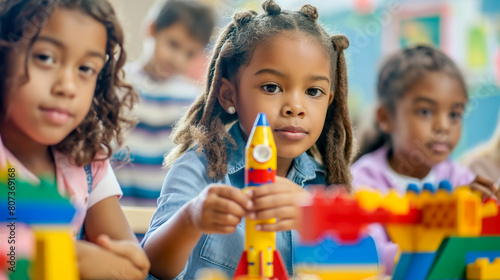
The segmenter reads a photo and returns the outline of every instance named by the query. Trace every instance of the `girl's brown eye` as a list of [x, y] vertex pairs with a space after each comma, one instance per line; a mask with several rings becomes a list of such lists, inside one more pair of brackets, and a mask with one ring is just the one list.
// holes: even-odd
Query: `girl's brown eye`
[[266, 92], [273, 93], [277, 93], [281, 91], [281, 88], [278, 86], [274, 84], [266, 84], [268, 85], [263, 85], [262, 87]]

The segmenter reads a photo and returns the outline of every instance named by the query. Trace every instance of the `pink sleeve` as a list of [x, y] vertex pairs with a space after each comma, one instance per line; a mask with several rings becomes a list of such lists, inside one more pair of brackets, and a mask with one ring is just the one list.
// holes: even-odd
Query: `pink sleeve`
[[92, 177], [93, 177], [92, 188], [91, 192], [89, 196], [88, 207], [89, 208], [104, 199], [112, 196], [116, 196], [121, 197], [123, 193], [122, 192], [118, 182], [111, 166], [108, 159], [103, 161], [95, 161], [91, 163]]
[[4, 150], [5, 148], [0, 134], [0, 169], [3, 169], [7, 167], [7, 162], [6, 155]]
[[454, 175], [456, 181], [454, 185], [456, 186], [465, 185], [469, 185], [476, 177], [476, 175], [468, 168], [459, 164], [454, 162]]

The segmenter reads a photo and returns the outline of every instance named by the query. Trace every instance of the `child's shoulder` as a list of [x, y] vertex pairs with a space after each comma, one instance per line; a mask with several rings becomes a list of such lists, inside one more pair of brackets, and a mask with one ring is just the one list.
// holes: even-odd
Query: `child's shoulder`
[[363, 156], [354, 163], [351, 167], [351, 171], [353, 178], [352, 184], [355, 188], [362, 186], [368, 186], [380, 188], [387, 186], [383, 188], [390, 188], [389, 184], [390, 180], [388, 180], [389, 174], [389, 166], [387, 160], [388, 147], [382, 147], [374, 151]]
[[367, 169], [371, 170], [376, 169], [384, 169], [387, 165], [387, 154], [389, 149], [386, 145], [374, 151], [364, 155], [351, 165], [351, 169], [353, 172]]
[[468, 168], [462, 165], [461, 164], [450, 159], [448, 159], [442, 162], [441, 162], [434, 167], [435, 172], [437, 181], [446, 180], [450, 181], [451, 184], [455, 186], [468, 184], [474, 180], [475, 176], [473, 172]]

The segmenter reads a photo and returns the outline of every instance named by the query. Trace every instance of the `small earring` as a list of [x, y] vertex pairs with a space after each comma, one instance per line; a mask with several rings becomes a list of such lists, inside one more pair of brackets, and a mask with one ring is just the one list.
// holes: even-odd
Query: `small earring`
[[234, 106], [229, 106], [231, 107], [228, 107], [227, 111], [229, 114], [233, 114], [237, 111], [236, 110]]

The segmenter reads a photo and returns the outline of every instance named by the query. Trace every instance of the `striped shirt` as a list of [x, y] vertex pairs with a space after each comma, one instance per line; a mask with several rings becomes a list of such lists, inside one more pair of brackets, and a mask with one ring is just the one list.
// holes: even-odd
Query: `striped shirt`
[[130, 159], [127, 163], [119, 162], [126, 156], [126, 148], [115, 153], [114, 160], [115, 173], [122, 188], [125, 201], [130, 201], [136, 198], [151, 200], [159, 197], [160, 191], [166, 172], [162, 167], [163, 158], [174, 146], [170, 137], [172, 127], [187, 109], [202, 90], [195, 82], [186, 77], [179, 75], [171, 76], [167, 80], [159, 82], [152, 79], [142, 68], [139, 63], [130, 63], [125, 68], [127, 80], [135, 87], [139, 94], [141, 99], [140, 103], [135, 106], [132, 113], [139, 121], [138, 126], [126, 136], [125, 145], [130, 149]]

